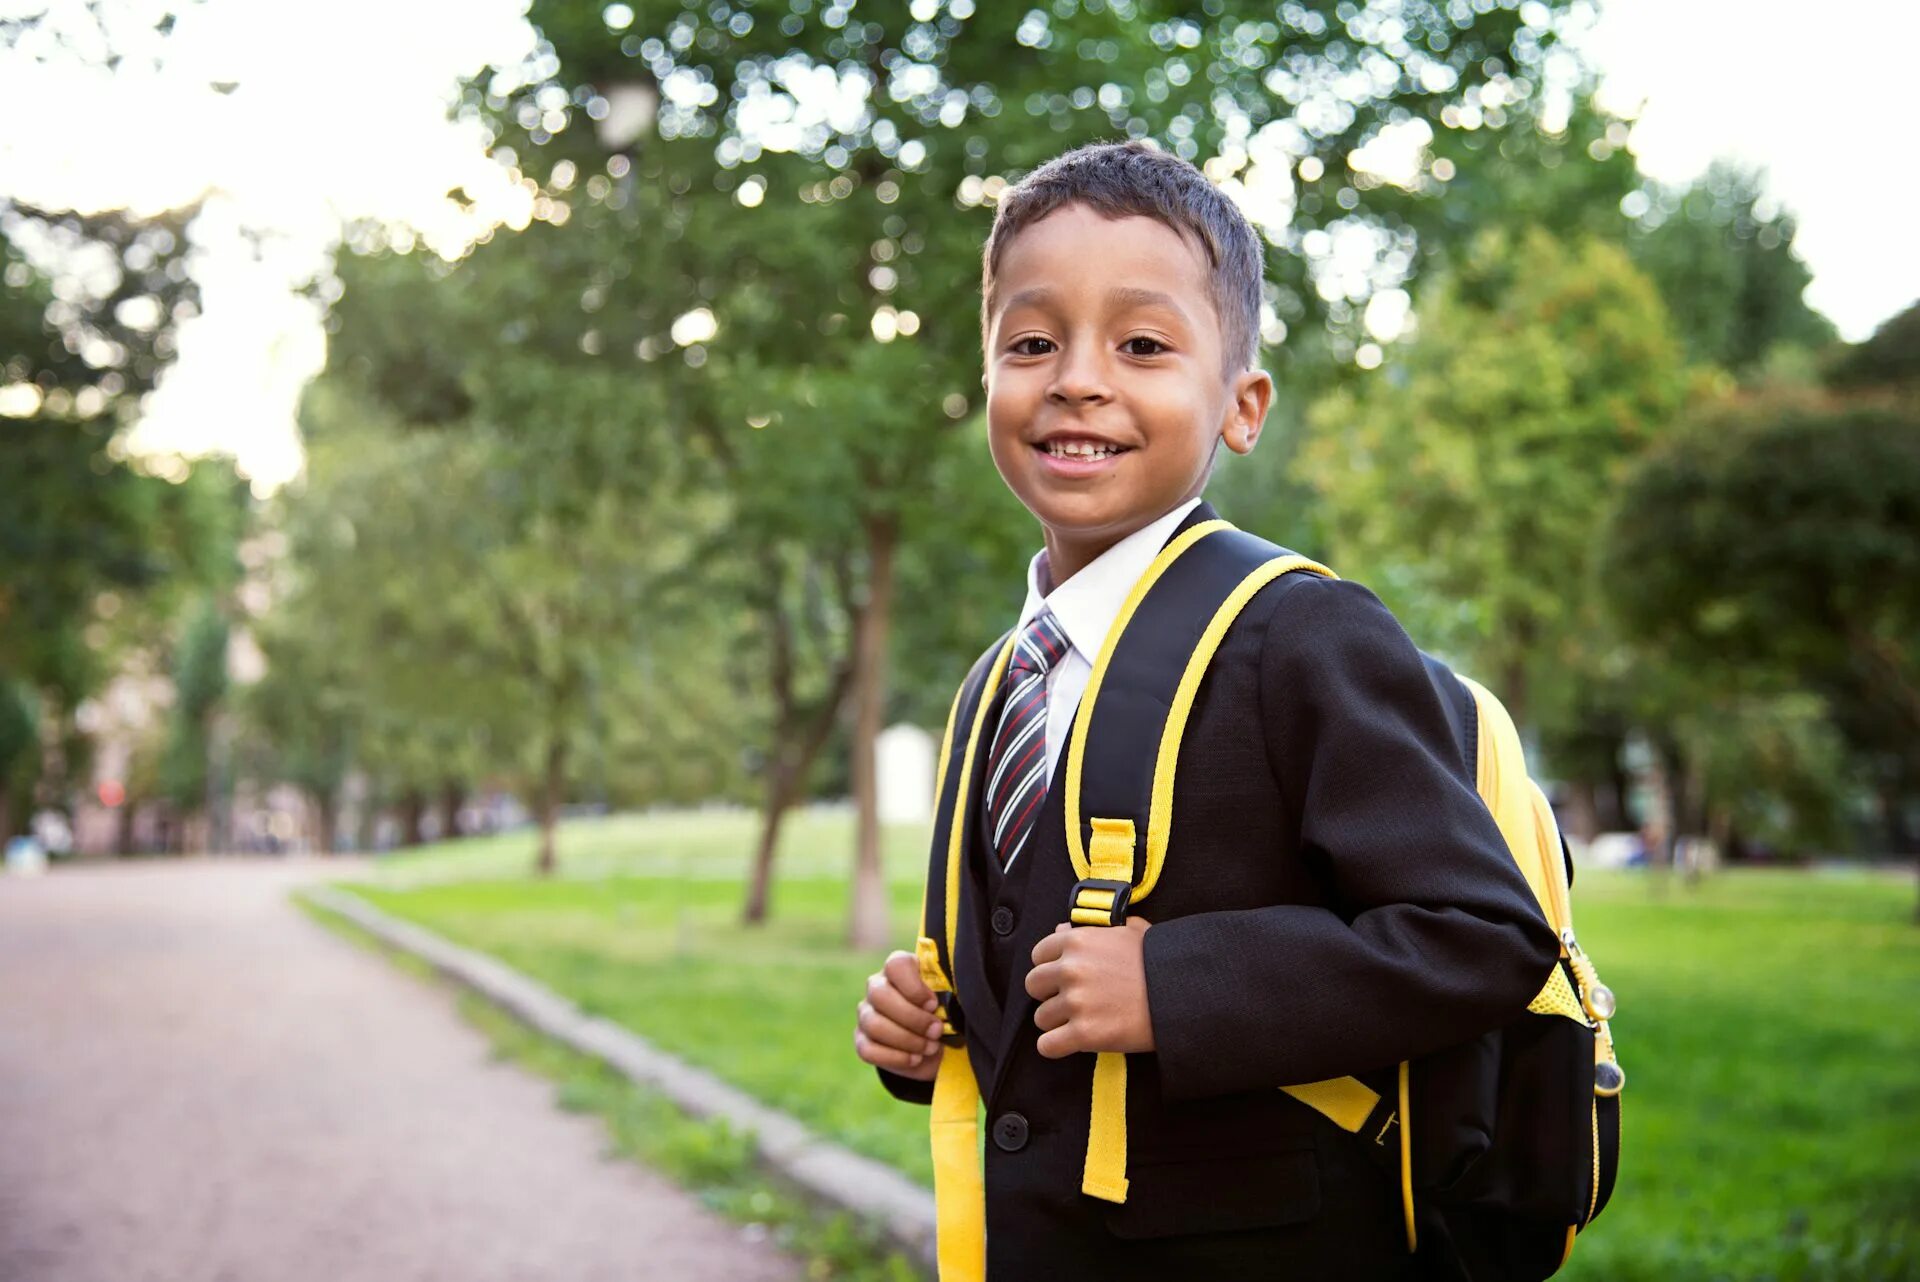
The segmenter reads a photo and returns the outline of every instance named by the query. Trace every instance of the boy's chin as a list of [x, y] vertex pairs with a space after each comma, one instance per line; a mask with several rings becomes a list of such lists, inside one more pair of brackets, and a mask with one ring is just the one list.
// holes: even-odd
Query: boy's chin
[[1057, 537], [1075, 540], [1120, 536], [1149, 523], [1162, 513], [1149, 500], [1103, 495], [1064, 495], [1043, 492], [1025, 497], [1025, 505], [1041, 524]]

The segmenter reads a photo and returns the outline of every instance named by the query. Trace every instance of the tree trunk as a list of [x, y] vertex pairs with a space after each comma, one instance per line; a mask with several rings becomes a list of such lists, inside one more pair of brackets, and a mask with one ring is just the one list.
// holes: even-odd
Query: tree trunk
[[317, 827], [316, 844], [319, 854], [328, 855], [335, 853], [337, 846], [338, 812], [338, 798], [336, 789], [328, 788], [315, 791]]
[[1591, 780], [1576, 780], [1569, 784], [1568, 799], [1569, 822], [1568, 827], [1569, 835], [1584, 843], [1590, 843], [1600, 831], [1599, 811], [1596, 784]]
[[355, 845], [357, 852], [364, 854], [373, 853], [378, 835], [378, 823], [380, 811], [379, 799], [372, 782], [369, 778], [362, 791], [357, 806], [355, 832]]
[[761, 816], [760, 833], [751, 870], [748, 892], [742, 915], [742, 924], [750, 926], [763, 924], [768, 916], [773, 863], [781, 824], [797, 793], [796, 778], [798, 772], [786, 755], [786, 746], [776, 744], [776, 756], [770, 774]]
[[404, 795], [401, 802], [401, 831], [400, 844], [404, 847], [416, 847], [422, 844], [422, 821], [425, 804], [420, 790], [410, 788]]
[[449, 780], [443, 784], [438, 800], [438, 815], [441, 840], [446, 840], [462, 835], [459, 826], [459, 812], [464, 799], [464, 790], [457, 780]]
[[115, 852], [118, 857], [128, 857], [134, 853], [135, 822], [137, 805], [133, 799], [125, 798], [116, 812]]
[[856, 852], [848, 943], [860, 951], [884, 948], [889, 940], [885, 883], [881, 855], [875, 751], [883, 715], [886, 690], [887, 637], [894, 584], [894, 555], [898, 529], [891, 518], [871, 517], [865, 522], [870, 565], [867, 597], [857, 622], [853, 694], [854, 712], [851, 770], [857, 825]]
[[564, 793], [567, 742], [564, 733], [555, 730], [550, 736], [539, 797], [538, 814], [540, 830], [536, 872], [540, 877], [552, 877], [557, 870], [556, 834], [559, 811]]
[[1639, 826], [1632, 814], [1631, 800], [1631, 784], [1624, 769], [1620, 764], [1620, 752], [1616, 744], [1610, 776], [1609, 789], [1612, 814], [1609, 822], [1613, 830], [1628, 830]]
[[768, 915], [774, 859], [784, 815], [802, 796], [809, 771], [825, 744], [845, 698], [852, 666], [846, 665], [837, 673], [828, 693], [808, 718], [796, 726], [797, 716], [783, 710], [761, 816], [761, 828], [741, 922], [748, 926], [763, 924]]
[[1527, 679], [1527, 666], [1524, 655], [1524, 649], [1518, 649], [1506, 664], [1501, 680], [1502, 688], [1493, 692], [1506, 709], [1518, 732], [1524, 737], [1527, 729], [1528, 702]]

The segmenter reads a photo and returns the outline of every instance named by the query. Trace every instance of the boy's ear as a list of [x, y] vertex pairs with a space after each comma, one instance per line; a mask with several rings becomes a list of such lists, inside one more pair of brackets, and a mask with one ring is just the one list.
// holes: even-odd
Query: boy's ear
[[1254, 369], [1243, 372], [1235, 377], [1228, 409], [1228, 418], [1220, 436], [1234, 452], [1244, 455], [1251, 452], [1262, 430], [1273, 396], [1273, 380], [1265, 370]]

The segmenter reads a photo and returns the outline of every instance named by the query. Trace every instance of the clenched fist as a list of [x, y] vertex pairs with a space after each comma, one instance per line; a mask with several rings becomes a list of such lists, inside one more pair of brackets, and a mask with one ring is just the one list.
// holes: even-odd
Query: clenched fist
[[868, 977], [866, 998], [859, 1003], [854, 1045], [860, 1060], [914, 1080], [932, 1081], [937, 1073], [943, 1048], [937, 998], [921, 979], [916, 955], [899, 949], [888, 956], [881, 970]]
[[1148, 1000], [1142, 940], [1150, 922], [1131, 916], [1120, 926], [1074, 926], [1065, 922], [1035, 945], [1024, 987], [1039, 1003], [1033, 1020], [1042, 1033], [1036, 1044], [1041, 1055], [1059, 1059], [1076, 1052], [1138, 1052], [1155, 1050]]

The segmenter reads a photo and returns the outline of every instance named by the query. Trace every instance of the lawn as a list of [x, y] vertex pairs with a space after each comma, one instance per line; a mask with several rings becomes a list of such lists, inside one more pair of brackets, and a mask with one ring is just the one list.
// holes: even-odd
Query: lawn
[[[1627, 1075], [1621, 1189], [1562, 1277], [1628, 1282], [1686, 1279], [1920, 1279], [1920, 938], [1911, 879], [1852, 873], [1738, 871], [1691, 888], [1638, 874], [1583, 873], [1574, 904], [1582, 940], [1621, 999], [1614, 1029]], [[842, 943], [851, 822], [842, 811], [801, 813], [784, 840], [772, 924], [752, 932], [736, 924], [753, 828], [751, 816], [720, 811], [577, 821], [562, 834], [562, 877], [544, 884], [526, 878], [533, 847], [525, 834], [460, 842], [382, 861], [377, 880], [354, 888], [382, 907], [498, 957], [858, 1149], [930, 1182], [924, 1111], [892, 1101], [851, 1051], [852, 1012], [880, 955], [851, 953]], [[889, 829], [886, 858], [899, 947], [909, 943], [920, 903], [920, 829]]]

